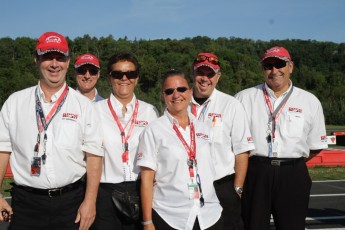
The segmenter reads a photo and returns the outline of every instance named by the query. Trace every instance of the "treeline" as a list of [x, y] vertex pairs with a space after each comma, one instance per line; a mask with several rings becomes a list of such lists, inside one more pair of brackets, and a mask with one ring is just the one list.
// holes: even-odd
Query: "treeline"
[[[112, 36], [97, 38], [86, 35], [82, 37], [78, 37], [73, 40], [68, 39], [70, 48], [71, 59], [67, 82], [70, 86], [75, 87], [75, 80], [73, 76], [73, 62], [79, 54], [89, 52], [99, 57], [101, 64], [101, 78], [97, 86], [99, 93], [107, 98], [112, 90], [106, 80], [107, 74], [106, 66], [108, 58], [115, 53], [125, 51], [133, 52], [138, 58], [141, 64], [141, 78], [136, 91], [137, 97], [152, 104], [156, 105], [158, 109], [162, 109], [160, 98], [160, 78], [165, 71], [172, 68], [184, 71], [189, 77], [192, 63], [195, 56], [202, 51], [208, 51], [216, 53], [219, 57], [221, 62], [222, 74], [218, 87], [222, 91], [232, 95], [245, 88], [251, 87], [264, 81], [259, 63], [260, 57], [267, 48], [277, 45], [286, 47], [290, 52], [295, 64], [295, 68], [291, 78], [294, 84], [313, 93], [319, 98], [323, 105], [327, 124], [340, 125], [345, 125], [345, 43], [320, 42], [311, 40], [286, 40], [256, 41], [248, 39], [234, 38], [221, 38], [213, 39], [203, 36], [178, 40], [172, 39], [146, 40], [138, 40], [130, 41], [126, 37], [116, 40]], [[33, 61], [34, 48], [36, 44], [36, 39], [26, 37], [15, 38], [0, 38], [0, 107], [10, 94], [21, 89], [37, 84], [38, 80], [38, 71]]]

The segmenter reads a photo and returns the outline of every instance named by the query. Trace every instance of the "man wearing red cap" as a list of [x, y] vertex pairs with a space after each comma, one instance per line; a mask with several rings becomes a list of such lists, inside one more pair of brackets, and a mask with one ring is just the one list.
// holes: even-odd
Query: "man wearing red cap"
[[81, 93], [83, 95], [89, 98], [92, 102], [96, 102], [105, 99], [99, 95], [97, 90], [95, 86], [100, 76], [100, 66], [99, 61], [97, 57], [91, 54], [86, 53], [79, 56], [77, 58], [74, 64], [75, 74], [77, 85], [77, 91]]
[[[91, 102], [66, 84], [66, 75], [70, 61], [68, 43], [63, 35], [53, 32], [46, 32], [39, 38], [36, 47], [35, 62], [39, 70], [40, 78], [38, 85], [14, 93], [5, 101], [0, 114], [0, 185], [3, 181], [4, 172], [10, 159], [14, 182], [12, 193], [11, 207], [4, 199], [0, 197], [0, 210], [4, 211], [0, 216], [0, 221], [11, 221], [9, 228], [13, 230], [32, 229], [82, 229], [87, 230], [94, 220], [96, 211], [95, 206], [102, 165], [102, 132], [98, 117]], [[87, 172], [86, 191], [85, 190], [85, 176]], [[8, 214], [9, 218], [4, 219]]]
[[285, 48], [276, 46], [267, 50], [262, 57], [261, 62], [265, 83], [239, 92], [236, 96], [243, 104], [247, 113], [253, 138], [256, 148], [250, 152], [248, 170], [242, 199], [243, 217], [246, 229], [251, 230], [269, 230], [271, 214], [273, 216], [276, 230], [305, 230], [305, 219], [307, 214], [311, 184], [311, 180], [305, 162], [310, 155], [328, 147], [326, 140], [326, 134], [323, 111], [320, 101], [312, 94], [293, 85], [290, 78], [294, 66], [290, 54]]
[[216, 172], [216, 180], [214, 184], [218, 198], [223, 209], [222, 215], [224, 223], [224, 229], [236, 230], [243, 229], [243, 223], [241, 217], [241, 203], [240, 198], [242, 193], [242, 189], [247, 170], [248, 156], [248, 151], [254, 149], [250, 132], [244, 109], [240, 102], [233, 97], [217, 90], [216, 86], [221, 76], [219, 59], [214, 53], [198, 53], [198, 57], [194, 60], [192, 73], [193, 77], [193, 96], [191, 110], [198, 120], [204, 121], [211, 125], [214, 133], [212, 142], [213, 144], [213, 156]]

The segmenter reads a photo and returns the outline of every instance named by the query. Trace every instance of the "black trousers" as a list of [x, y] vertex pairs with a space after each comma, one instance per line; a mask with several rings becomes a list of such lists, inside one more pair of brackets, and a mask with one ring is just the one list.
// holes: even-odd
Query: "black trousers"
[[241, 216], [241, 200], [239, 196], [235, 191], [233, 182], [234, 178], [234, 174], [227, 176], [222, 178], [214, 182], [214, 186], [216, 191], [217, 196], [223, 209], [222, 213], [224, 230], [243, 230], [244, 228], [243, 222]]
[[311, 181], [307, 167], [303, 159], [291, 164], [279, 166], [268, 163], [270, 159], [257, 157], [250, 157], [246, 180], [242, 197], [243, 218], [246, 230], [265, 230], [269, 229], [271, 213], [273, 216], [275, 226], [277, 230], [305, 230], [305, 219], [307, 215], [311, 185]]
[[[155, 229], [158, 230], [176, 230], [173, 228], [164, 221], [154, 209], [152, 209], [152, 220], [155, 226]], [[223, 230], [223, 221], [222, 216], [214, 225], [206, 229], [209, 230]], [[197, 218], [194, 224], [193, 229], [194, 230], [200, 230], [198, 219]]]
[[105, 183], [101, 183], [99, 187], [98, 195], [96, 205], [96, 218], [92, 226], [91, 225], [91, 230], [111, 230], [115, 229], [120, 230], [134, 230], [143, 229], [143, 227], [140, 220], [135, 223], [128, 221], [117, 209], [113, 203], [112, 198], [112, 192], [116, 186], [131, 187], [131, 189], [135, 189], [139, 192], [139, 186], [138, 182], [124, 182], [116, 184]]
[[52, 197], [34, 194], [30, 192], [26, 191], [21, 188], [14, 186], [12, 189], [12, 199], [11, 203], [14, 214], [8, 230], [21, 230], [25, 229], [32, 230], [30, 229], [39, 230], [79, 230], [79, 223], [75, 224], [74, 222], [76, 218], [79, 207], [84, 198], [84, 185], [60, 196]]

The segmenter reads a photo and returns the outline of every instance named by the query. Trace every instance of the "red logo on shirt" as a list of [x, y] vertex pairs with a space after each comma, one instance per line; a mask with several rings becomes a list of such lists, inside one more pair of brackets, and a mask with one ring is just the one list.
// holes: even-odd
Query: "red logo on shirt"
[[148, 121], [142, 121], [136, 120], [135, 123], [136, 126], [144, 127], [148, 125]]
[[67, 113], [63, 113], [62, 115], [62, 119], [65, 120], [74, 120], [74, 121], [78, 119], [78, 114]]
[[143, 157], [143, 153], [141, 152], [140, 151], [137, 155], [137, 160], [139, 160]]
[[201, 133], [196, 133], [196, 137], [199, 138], [201, 138], [207, 140], [209, 139], [209, 136], [207, 134]]
[[221, 118], [222, 116], [222, 114], [212, 113], [208, 113], [208, 117], [214, 117]]
[[321, 136], [321, 142], [327, 142], [327, 138], [324, 134], [324, 136]]
[[291, 112], [300, 113], [302, 113], [302, 109], [298, 108], [289, 107], [289, 109], [287, 109]]
[[247, 141], [250, 143], [252, 143], [253, 142], [253, 138], [251, 137], [247, 137]]

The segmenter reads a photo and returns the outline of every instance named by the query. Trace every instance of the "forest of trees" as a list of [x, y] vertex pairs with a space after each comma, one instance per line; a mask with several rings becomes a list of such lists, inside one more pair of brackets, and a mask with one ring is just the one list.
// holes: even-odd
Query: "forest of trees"
[[[158, 109], [162, 109], [160, 98], [160, 78], [165, 71], [172, 68], [183, 71], [189, 76], [192, 63], [195, 56], [202, 51], [208, 51], [216, 53], [221, 60], [222, 76], [217, 87], [222, 91], [232, 95], [243, 89], [263, 82], [263, 77], [259, 63], [260, 57], [267, 48], [277, 45], [283, 46], [289, 50], [296, 67], [291, 77], [294, 85], [313, 93], [319, 98], [323, 106], [326, 120], [326, 124], [339, 125], [345, 125], [345, 43], [320, 42], [311, 40], [282, 40], [260, 41], [230, 37], [213, 39], [203, 36], [178, 40], [172, 39], [146, 40], [137, 40], [131, 41], [126, 38], [115, 39], [111, 36], [98, 38], [86, 35], [79, 37], [72, 40], [68, 38], [71, 58], [67, 81], [70, 86], [75, 87], [75, 80], [73, 76], [73, 62], [79, 54], [89, 52], [99, 57], [101, 64], [101, 78], [97, 84], [97, 88], [101, 95], [107, 98], [112, 90], [106, 79], [107, 73], [106, 69], [108, 58], [115, 53], [125, 51], [134, 53], [138, 58], [141, 64], [141, 77], [136, 92], [138, 98], [156, 105]], [[25, 37], [13, 39], [6, 37], [0, 39], [0, 108], [11, 93], [36, 84], [38, 80], [38, 70], [33, 61], [34, 50], [37, 39]]]

